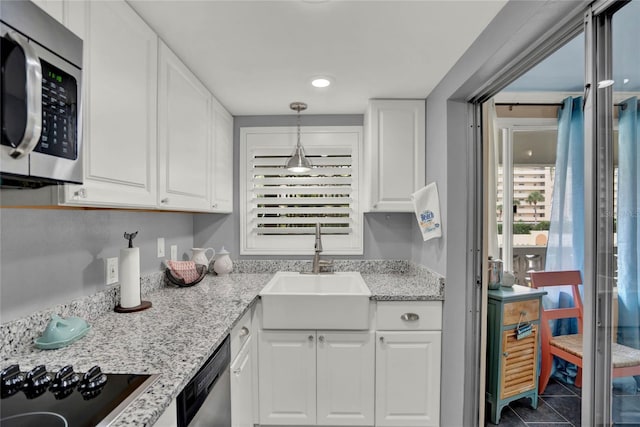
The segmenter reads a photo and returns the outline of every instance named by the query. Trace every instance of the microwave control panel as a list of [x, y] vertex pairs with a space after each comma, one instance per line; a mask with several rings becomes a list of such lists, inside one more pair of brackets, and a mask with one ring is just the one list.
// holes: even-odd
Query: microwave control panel
[[34, 151], [58, 157], [74, 160], [78, 158], [77, 130], [78, 98], [76, 78], [41, 59], [42, 71], [42, 132], [40, 140]]

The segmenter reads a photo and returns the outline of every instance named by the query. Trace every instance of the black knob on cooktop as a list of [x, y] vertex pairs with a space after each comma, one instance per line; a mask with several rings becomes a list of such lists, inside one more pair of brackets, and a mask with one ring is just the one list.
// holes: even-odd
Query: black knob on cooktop
[[24, 374], [20, 372], [19, 364], [14, 364], [5, 369], [0, 373], [1, 383], [1, 397], [3, 398], [8, 397], [18, 392], [22, 388], [25, 378]]
[[83, 397], [88, 398], [95, 397], [102, 389], [105, 385], [107, 381], [107, 377], [101, 370], [99, 366], [94, 366], [85, 373], [82, 377], [78, 386], [78, 390], [82, 393]]
[[44, 365], [39, 365], [27, 373], [24, 383], [24, 392], [28, 399], [31, 399], [37, 397], [45, 392], [51, 383], [51, 376], [48, 374]]
[[68, 396], [74, 387], [79, 383], [80, 379], [79, 375], [73, 371], [73, 367], [70, 365], [65, 366], [56, 373], [51, 384], [50, 391], [54, 393], [54, 396], [58, 399], [60, 399]]

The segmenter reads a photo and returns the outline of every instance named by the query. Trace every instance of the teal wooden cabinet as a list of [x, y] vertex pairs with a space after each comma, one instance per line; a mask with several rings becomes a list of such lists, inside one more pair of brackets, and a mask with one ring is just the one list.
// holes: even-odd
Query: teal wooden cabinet
[[[530, 399], [532, 408], [537, 408], [538, 396], [538, 381], [539, 327], [542, 296], [547, 292], [522, 286], [515, 285], [511, 288], [503, 287], [497, 290], [489, 290], [488, 299], [486, 400], [490, 407], [490, 421], [498, 425], [502, 409], [512, 401], [526, 397]], [[519, 324], [522, 334], [515, 333]]]

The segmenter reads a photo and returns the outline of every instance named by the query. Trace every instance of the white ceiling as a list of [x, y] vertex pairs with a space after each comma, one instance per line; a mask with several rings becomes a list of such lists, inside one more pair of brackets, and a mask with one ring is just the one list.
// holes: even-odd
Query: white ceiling
[[[505, 4], [506, 0], [418, 0], [408, 1], [332, 0], [229, 1], [209, 0], [129, 0], [130, 4], [191, 69], [233, 115], [292, 114], [288, 104], [294, 100], [309, 103], [308, 114], [363, 114], [369, 98], [425, 98]], [[328, 74], [335, 81], [329, 88], [317, 89], [310, 85], [311, 77]]]

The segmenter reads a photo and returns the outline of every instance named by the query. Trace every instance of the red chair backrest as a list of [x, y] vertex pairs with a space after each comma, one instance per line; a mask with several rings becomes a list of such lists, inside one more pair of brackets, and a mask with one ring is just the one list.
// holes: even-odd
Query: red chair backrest
[[543, 319], [547, 321], [553, 319], [578, 318], [578, 327], [579, 333], [582, 333], [583, 307], [578, 286], [582, 283], [581, 273], [577, 270], [569, 270], [567, 271], [555, 271], [531, 272], [530, 275], [532, 287], [537, 288], [557, 286], [571, 286], [573, 295], [574, 307], [553, 309], [543, 309]]

